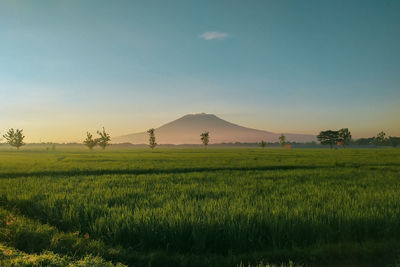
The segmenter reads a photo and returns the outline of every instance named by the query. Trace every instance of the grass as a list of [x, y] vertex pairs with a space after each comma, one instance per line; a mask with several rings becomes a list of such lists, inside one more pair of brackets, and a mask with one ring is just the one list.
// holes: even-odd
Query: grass
[[105, 261], [101, 258], [89, 255], [81, 259], [77, 260], [67, 256], [61, 256], [50, 251], [46, 251], [40, 254], [28, 254], [6, 246], [0, 244], [0, 262], [1, 266], [30, 267], [42, 266], [61, 267], [65, 266], [74, 267], [92, 266], [113, 267], [120, 267], [127, 266], [119, 263], [115, 264]]
[[338, 150], [316, 149], [243, 149], [158, 149], [151, 151], [146, 149], [98, 151], [91, 152], [78, 149], [55, 151], [28, 150], [22, 151], [0, 151], [0, 241], [25, 253], [55, 253], [72, 261], [78, 261], [93, 255], [103, 260], [138, 266], [228, 266], [287, 263], [292, 260], [299, 265], [394, 265], [399, 255], [400, 241], [400, 149], [352, 149]]

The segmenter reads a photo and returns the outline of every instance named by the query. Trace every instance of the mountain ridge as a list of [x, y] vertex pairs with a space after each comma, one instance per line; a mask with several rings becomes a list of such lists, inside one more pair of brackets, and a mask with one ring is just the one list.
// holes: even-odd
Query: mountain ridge
[[[277, 142], [280, 134], [262, 130], [245, 127], [224, 120], [213, 114], [199, 113], [197, 114], [187, 114], [173, 121], [167, 123], [155, 129], [157, 143], [162, 144], [197, 144], [201, 143], [200, 138], [200, 134], [206, 131], [210, 132], [210, 144], [219, 143], [246, 142], [259, 142], [263, 140], [267, 142]], [[128, 142], [134, 144], [144, 144], [148, 142], [148, 134], [144, 132], [121, 135], [112, 139], [112, 143], [124, 143]], [[297, 134], [289, 133], [284, 133], [288, 141], [307, 142], [317, 140], [314, 135]]]

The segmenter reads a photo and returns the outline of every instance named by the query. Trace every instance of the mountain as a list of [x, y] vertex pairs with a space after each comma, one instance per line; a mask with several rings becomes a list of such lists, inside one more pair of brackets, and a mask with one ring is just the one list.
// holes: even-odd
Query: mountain
[[[264, 139], [267, 142], [277, 142], [280, 134], [254, 129], [244, 127], [231, 123], [220, 118], [212, 114], [199, 113], [201, 114], [189, 114], [155, 129], [156, 141], [160, 144], [200, 144], [200, 133], [207, 131], [210, 133], [210, 143], [251, 142], [259, 142]], [[135, 144], [148, 144], [148, 136], [147, 132], [140, 132], [116, 137], [112, 139], [112, 143], [123, 143], [127, 142]], [[295, 134], [285, 133], [286, 139], [290, 141], [304, 142], [315, 141], [316, 137], [312, 135]]]

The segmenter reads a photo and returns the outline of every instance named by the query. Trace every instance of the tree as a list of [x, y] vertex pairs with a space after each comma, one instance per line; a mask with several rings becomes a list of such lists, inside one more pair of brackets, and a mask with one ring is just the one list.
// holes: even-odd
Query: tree
[[395, 137], [389, 136], [388, 141], [389, 144], [393, 147], [397, 147], [400, 143], [400, 137]]
[[2, 136], [6, 139], [6, 140], [8, 144], [17, 148], [17, 149], [26, 144], [22, 141], [25, 137], [23, 134], [23, 129], [18, 129], [14, 130], [12, 127], [11, 129], [9, 129], [7, 133]]
[[338, 131], [338, 141], [343, 148], [345, 148], [350, 142], [352, 137], [351, 132], [347, 129], [349, 128], [343, 128]]
[[102, 132], [98, 131], [97, 132], [100, 136], [100, 137], [96, 139], [97, 143], [103, 150], [109, 145], [109, 141], [111, 140], [110, 135], [107, 133], [106, 132], [104, 126]]
[[87, 136], [86, 138], [83, 142], [91, 151], [97, 144], [97, 139], [93, 139], [93, 137], [91, 133], [87, 132]]
[[157, 145], [155, 137], [155, 130], [156, 129], [152, 128], [147, 131], [149, 134], [149, 145], [151, 149], [154, 149], [156, 146]]
[[279, 142], [282, 147], [286, 144], [286, 138], [284, 134], [280, 134], [282, 135], [279, 137]]
[[327, 130], [325, 131], [321, 131], [317, 138], [323, 146], [324, 145], [330, 145], [331, 150], [333, 146], [333, 145], [337, 144], [339, 136], [339, 131]]
[[377, 134], [377, 135], [374, 139], [374, 144], [376, 145], [380, 145], [384, 144], [385, 140], [386, 140], [386, 136], [385, 138], [386, 134], [382, 131], [381, 132]]
[[260, 143], [260, 145], [263, 149], [264, 148], [266, 147], [266, 143], [263, 139]]
[[205, 132], [200, 135], [201, 136], [201, 140], [203, 144], [205, 147], [206, 149], [209, 142], [209, 132]]

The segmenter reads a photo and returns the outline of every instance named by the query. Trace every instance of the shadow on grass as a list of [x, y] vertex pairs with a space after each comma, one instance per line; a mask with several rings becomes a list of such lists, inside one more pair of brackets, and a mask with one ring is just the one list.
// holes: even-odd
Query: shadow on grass
[[[249, 251], [245, 249], [237, 251], [228, 249], [221, 253], [210, 251], [206, 247], [200, 250], [196, 249], [196, 244], [190, 244], [190, 240], [185, 240], [185, 248], [193, 248], [183, 252], [178, 249], [158, 247], [142, 250], [138, 250], [130, 246], [113, 245], [100, 239], [84, 237], [83, 232], [64, 232], [52, 225], [44, 224], [37, 220], [0, 208], [0, 231], [7, 231], [8, 235], [0, 235], [0, 241], [27, 253], [40, 253], [44, 251], [51, 251], [58, 254], [76, 257], [82, 257], [86, 255], [95, 255], [110, 261], [117, 261], [134, 266], [200, 266], [237, 266], [241, 263], [245, 266], [265, 266], [257, 263], [264, 262], [280, 263], [292, 260], [304, 266], [398, 266], [393, 264], [396, 260], [398, 243], [397, 238], [389, 239], [373, 239], [365, 238], [361, 240], [334, 240], [330, 243], [314, 243], [302, 246], [291, 246], [278, 248], [268, 247], [257, 248]], [[190, 230], [196, 229], [196, 225], [191, 225]], [[217, 235], [208, 235], [215, 239]], [[12, 217], [12, 223], [9, 222]]]
[[179, 173], [202, 172], [227, 171], [264, 171], [287, 170], [305, 170], [309, 169], [332, 168], [332, 166], [316, 166], [282, 165], [278, 165], [274, 166], [265, 166], [243, 167], [210, 167], [192, 168], [188, 168], [152, 169], [103, 169], [81, 170], [53, 171], [24, 172], [10, 172], [0, 173], [0, 178], [34, 177], [55, 176], [55, 177], [64, 176], [78, 176], [101, 175], [116, 175], [120, 174], [122, 175], [127, 174], [131, 175], [152, 174], [174, 174]]

